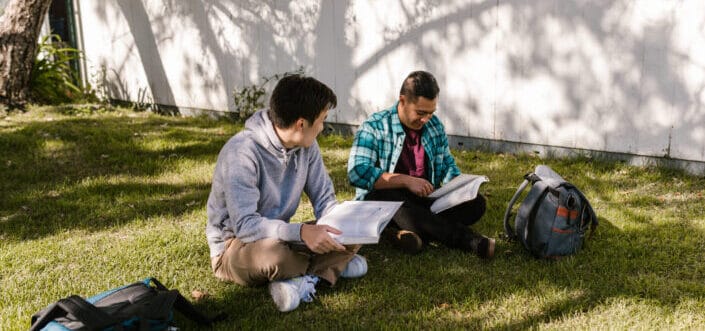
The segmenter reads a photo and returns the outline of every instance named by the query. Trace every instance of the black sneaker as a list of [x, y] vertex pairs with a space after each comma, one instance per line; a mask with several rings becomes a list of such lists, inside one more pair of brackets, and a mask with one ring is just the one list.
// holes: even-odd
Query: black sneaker
[[484, 237], [480, 239], [480, 240], [477, 247], [476, 253], [479, 257], [487, 259], [493, 258], [495, 249], [495, 240], [491, 238], [486, 238]]
[[423, 248], [423, 242], [421, 238], [415, 233], [411, 231], [405, 230], [401, 230], [394, 228], [389, 227], [383, 231], [384, 237], [403, 252], [409, 254], [417, 254], [421, 252]]

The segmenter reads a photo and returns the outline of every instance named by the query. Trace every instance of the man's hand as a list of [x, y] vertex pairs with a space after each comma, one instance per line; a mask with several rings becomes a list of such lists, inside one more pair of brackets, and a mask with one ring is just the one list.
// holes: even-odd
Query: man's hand
[[325, 225], [303, 224], [301, 228], [301, 238], [308, 248], [315, 253], [322, 254], [334, 251], [344, 251], [345, 247], [332, 238], [328, 233], [341, 234], [342, 232], [332, 227]]
[[428, 181], [422, 178], [407, 176], [406, 181], [406, 186], [408, 190], [420, 197], [425, 197], [432, 193], [434, 189], [433, 185]]

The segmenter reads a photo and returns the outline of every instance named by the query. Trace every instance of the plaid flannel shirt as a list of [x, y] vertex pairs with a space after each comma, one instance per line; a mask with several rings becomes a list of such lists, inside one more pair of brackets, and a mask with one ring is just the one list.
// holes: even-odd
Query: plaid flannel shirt
[[[348, 178], [351, 184], [356, 187], [356, 199], [361, 201], [367, 193], [373, 189], [374, 184], [384, 172], [393, 173], [400, 155], [406, 135], [399, 119], [397, 108], [398, 102], [391, 107], [374, 114], [361, 124], [355, 136], [348, 162]], [[446, 134], [443, 125], [434, 114], [431, 119], [424, 125], [421, 137], [421, 141], [428, 161], [428, 168], [426, 172], [426, 178], [436, 189], [461, 173], [450, 151]]]

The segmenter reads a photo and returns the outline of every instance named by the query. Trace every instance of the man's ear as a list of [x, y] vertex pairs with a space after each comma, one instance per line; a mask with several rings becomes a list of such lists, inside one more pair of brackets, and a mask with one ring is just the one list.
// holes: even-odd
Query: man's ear
[[300, 117], [300, 119], [299, 117], [295, 123], [296, 128], [299, 129], [303, 129], [305, 126], [305, 122], [304, 118]]
[[399, 105], [404, 106], [407, 100], [406, 99], [405, 95], [401, 94], [400, 93], [399, 100]]

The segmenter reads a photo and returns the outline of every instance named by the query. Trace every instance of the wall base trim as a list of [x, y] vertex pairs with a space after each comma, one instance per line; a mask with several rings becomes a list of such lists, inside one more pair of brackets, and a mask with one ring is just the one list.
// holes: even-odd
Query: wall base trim
[[[452, 149], [465, 150], [477, 150], [496, 153], [527, 154], [533, 154], [541, 158], [571, 158], [582, 157], [613, 162], [618, 161], [624, 162], [630, 165], [641, 167], [660, 167], [681, 170], [689, 174], [699, 176], [705, 176], [705, 162], [689, 160], [615, 152], [553, 146], [480, 138], [448, 135], [449, 144]], [[326, 131], [346, 135], [353, 135], [358, 126], [338, 123], [326, 123]]]

